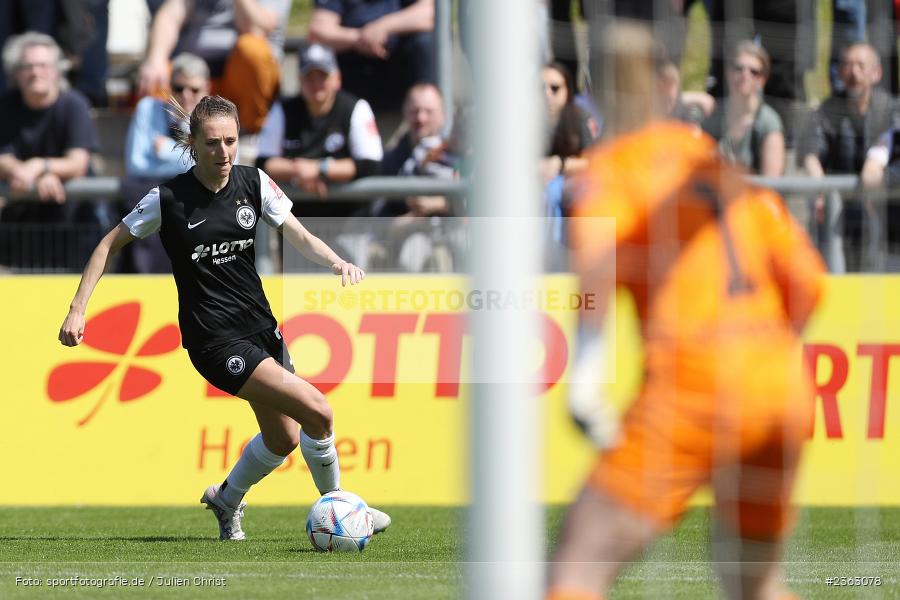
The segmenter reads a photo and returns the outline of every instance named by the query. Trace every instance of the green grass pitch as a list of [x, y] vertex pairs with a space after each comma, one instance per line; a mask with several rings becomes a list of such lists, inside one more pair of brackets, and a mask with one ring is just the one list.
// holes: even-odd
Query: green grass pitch
[[[291, 598], [429, 600], [464, 597], [465, 514], [462, 509], [423, 507], [387, 507], [395, 521], [388, 533], [378, 536], [362, 554], [324, 555], [313, 551], [304, 533], [305, 507], [257, 507], [249, 506], [245, 519], [248, 542], [223, 544], [214, 539], [216, 529], [212, 517], [199, 507], [155, 508], [24, 508], [0, 507], [0, 598]], [[803, 598], [900, 598], [900, 509], [804, 509], [785, 559], [788, 582]], [[708, 511], [695, 508], [672, 534], [662, 539], [643, 560], [625, 570], [611, 598], [715, 598], [720, 595], [708, 559]], [[48, 587], [48, 578], [144, 578], [145, 587]], [[827, 587], [826, 577], [879, 576], [883, 583], [877, 587]], [[547, 510], [547, 550], [554, 546], [563, 512], [559, 506]], [[198, 585], [193, 578], [224, 579], [226, 586]], [[17, 585], [16, 577], [41, 579], [41, 587]], [[186, 585], [174, 586], [175, 577], [187, 581]], [[157, 585], [159, 576], [169, 585]]]

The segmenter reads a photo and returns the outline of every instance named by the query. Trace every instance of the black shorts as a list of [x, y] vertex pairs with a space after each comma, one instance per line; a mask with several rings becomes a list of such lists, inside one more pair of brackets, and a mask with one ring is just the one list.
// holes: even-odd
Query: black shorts
[[290, 373], [295, 372], [291, 358], [278, 328], [271, 330], [265, 330], [250, 336], [200, 350], [188, 349], [188, 353], [192, 363], [198, 372], [212, 385], [232, 395], [236, 395], [258, 365], [268, 357], [272, 357]]

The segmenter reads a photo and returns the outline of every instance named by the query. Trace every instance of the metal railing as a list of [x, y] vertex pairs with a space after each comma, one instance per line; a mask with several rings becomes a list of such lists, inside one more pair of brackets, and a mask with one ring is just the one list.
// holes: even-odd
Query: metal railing
[[[401, 197], [421, 195], [438, 195], [460, 197], [467, 193], [468, 183], [464, 180], [453, 181], [413, 176], [372, 176], [346, 183], [329, 185], [327, 200], [354, 201], [384, 197]], [[782, 194], [815, 194], [835, 191], [844, 192], [857, 190], [859, 186], [859, 177], [855, 175], [829, 175], [822, 178], [814, 178], [802, 176], [787, 176], [778, 178], [755, 176], [747, 178], [754, 183], [771, 188]], [[69, 180], [65, 185], [67, 197], [72, 199], [105, 201], [119, 196], [121, 180], [115, 177], [89, 177]], [[284, 192], [294, 200], [315, 200], [319, 197], [289, 185], [282, 185]], [[9, 186], [0, 181], [0, 197], [9, 198]], [[37, 200], [36, 192], [32, 192], [14, 200]]]
[[[434, 195], [460, 197], [465, 194], [467, 186], [466, 182], [411, 176], [373, 176], [346, 183], [329, 185], [327, 200], [346, 201], [368, 200], [383, 197], [398, 197]], [[119, 197], [121, 186], [121, 179], [113, 177], [89, 177], [69, 180], [65, 184], [67, 198], [77, 200], [100, 201], [104, 202]], [[283, 185], [282, 189], [291, 199], [296, 201], [321, 199], [315, 195], [290, 185]], [[35, 190], [16, 199], [9, 199], [9, 186], [5, 183], [0, 181], [0, 196], [13, 201], [38, 200]]]
[[835, 191], [844, 192], [856, 190], [859, 186], [859, 177], [855, 175], [829, 175], [821, 178], [814, 178], [806, 176], [795, 176], [773, 177], [752, 176], [747, 178], [754, 183], [774, 190], [781, 194], [817, 194]]
[[[799, 176], [789, 176], [778, 178], [750, 177], [751, 182], [771, 188], [784, 195], [811, 197], [822, 193], [826, 200], [824, 221], [820, 223], [805, 223], [831, 271], [835, 273], [842, 273], [846, 271], [845, 244], [841, 234], [841, 216], [846, 197], [863, 195], [858, 177], [854, 175], [830, 175], [822, 178]], [[456, 214], [462, 215], [461, 201], [467, 193], [469, 183], [464, 180], [453, 181], [422, 177], [379, 177], [363, 178], [349, 183], [329, 185], [327, 198], [323, 199], [293, 186], [285, 186], [284, 191], [294, 201], [348, 202], [384, 198], [400, 198], [419, 195], [437, 195], [449, 197], [457, 206]], [[121, 180], [113, 177], [90, 177], [71, 180], [65, 184], [67, 198], [78, 201], [105, 202], [120, 199]], [[885, 255], [887, 248], [883, 233], [886, 220], [881, 218], [881, 233], [879, 239], [868, 242], [870, 252], [880, 252]], [[37, 200], [34, 191], [20, 198], [10, 199], [8, 186], [0, 181], [0, 197], [6, 198], [8, 202], [24, 202]], [[274, 264], [262, 256], [259, 265], [262, 272], [272, 272]], [[897, 189], [888, 194], [881, 192], [881, 199], [890, 196], [889, 201], [897, 200]], [[883, 258], [874, 260], [877, 265], [885, 263]], [[259, 244], [269, 244], [268, 239], [260, 239]], [[263, 237], [268, 235], [266, 228], [261, 228]], [[881, 243], [880, 249], [873, 246]]]
[[[64, 223], [0, 224], [0, 270], [8, 268], [16, 272], [76, 272], [81, 269], [95, 244], [117, 218], [111, 214], [106, 226], [98, 225], [87, 226]], [[410, 196], [444, 196], [449, 198], [455, 214], [463, 214], [462, 201], [467, 189], [467, 182], [412, 176], [380, 177], [362, 178], [353, 182], [329, 185], [327, 198], [322, 198], [290, 185], [283, 188], [288, 197], [297, 202], [355, 202], [388, 198], [404, 198]], [[96, 203], [98, 210], [121, 200], [122, 180], [114, 177], [90, 177], [70, 180], [65, 185], [67, 202]], [[268, 227], [259, 227], [257, 231], [256, 245], [271, 251], [257, 251], [257, 266], [262, 275], [277, 271], [279, 261], [277, 248]], [[305, 224], [316, 229], [316, 233], [334, 239], [343, 231], [343, 219], [316, 218]], [[35, 190], [18, 198], [10, 198], [8, 185], [0, 181], [0, 198], [5, 198], [9, 204], [38, 202]], [[388, 231], [383, 219], [374, 219], [371, 226], [379, 231]]]
[[755, 176], [748, 178], [754, 183], [771, 188], [787, 197], [800, 197], [810, 199], [821, 194], [824, 200], [824, 207], [820, 218], [816, 218], [811, 202], [805, 207], [810, 214], [804, 225], [831, 273], [843, 274], [849, 271], [874, 272], [895, 272], [900, 270], [900, 256], [895, 256], [896, 249], [889, 246], [888, 232], [892, 227], [889, 218], [888, 206], [900, 207], [900, 188], [863, 189], [858, 175], [829, 175], [822, 178], [814, 178], [806, 176], [791, 176], [776, 178]]

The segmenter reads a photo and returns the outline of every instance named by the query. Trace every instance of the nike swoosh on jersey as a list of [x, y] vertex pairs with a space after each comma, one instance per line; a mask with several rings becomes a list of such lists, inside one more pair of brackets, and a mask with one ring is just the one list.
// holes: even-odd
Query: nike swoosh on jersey
[[188, 229], [192, 229], [200, 225], [206, 221], [208, 219], [205, 219], [193, 224], [189, 222], [187, 223], [187, 227]]

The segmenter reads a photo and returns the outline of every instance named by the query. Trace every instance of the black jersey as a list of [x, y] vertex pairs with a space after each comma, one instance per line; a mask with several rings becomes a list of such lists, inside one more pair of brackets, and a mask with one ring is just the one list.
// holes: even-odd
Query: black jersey
[[280, 227], [290, 210], [291, 202], [271, 179], [259, 169], [237, 165], [232, 168], [227, 185], [216, 194], [203, 186], [191, 170], [170, 180], [149, 192], [123, 220], [133, 236], [143, 238], [159, 230], [162, 243], [171, 261], [179, 298], [179, 322], [184, 347], [190, 349], [210, 347], [226, 341], [246, 337], [276, 325], [255, 266], [255, 231], [260, 217], [273, 227]]
[[377, 166], [383, 155], [381, 141], [373, 113], [366, 101], [341, 90], [336, 95], [333, 107], [326, 115], [315, 117], [311, 115], [302, 97], [291, 98], [273, 106], [260, 133], [258, 167], [267, 159], [275, 156], [317, 159], [326, 157], [354, 159], [358, 164], [367, 161]]

